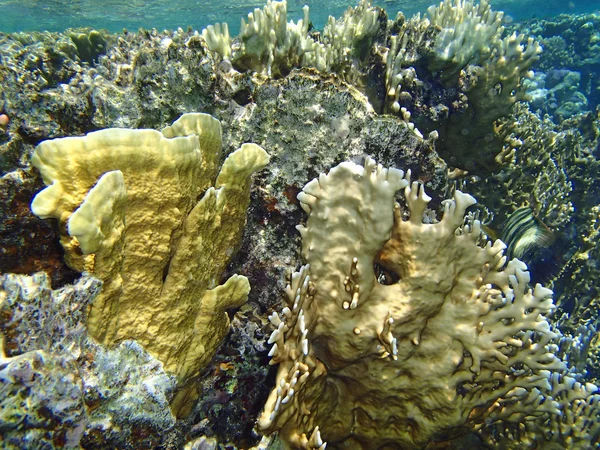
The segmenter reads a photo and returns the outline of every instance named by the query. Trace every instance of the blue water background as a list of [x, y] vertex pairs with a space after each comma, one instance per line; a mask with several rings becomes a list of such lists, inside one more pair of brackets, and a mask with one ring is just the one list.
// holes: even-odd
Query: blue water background
[[[38, 1], [34, 0], [0, 0], [0, 32], [30, 31], [37, 30], [60, 31], [72, 27], [91, 27], [116, 32], [126, 29], [134, 31], [141, 27], [145, 28], [170, 29], [191, 27], [198, 30], [217, 22], [228, 22], [231, 28], [232, 34], [238, 34], [240, 19], [255, 8], [263, 6], [267, 0], [211, 0], [207, 1], [189, 0], [131, 0], [127, 1], [103, 0]], [[509, 16], [508, 20], [517, 20], [533, 17], [546, 17], [564, 13], [579, 13], [600, 11], [600, 0], [589, 1], [577, 0], [491, 0], [494, 9], [503, 11]], [[302, 7], [307, 3], [310, 7], [310, 17], [317, 29], [322, 29], [329, 15], [339, 17], [347, 7], [357, 5], [355, 1], [332, 0], [328, 1], [306, 0], [288, 0], [289, 20], [302, 18]], [[392, 18], [398, 10], [409, 17], [419, 12], [425, 12], [428, 6], [432, 4], [432, 0], [375, 0], [373, 4], [384, 7]]]

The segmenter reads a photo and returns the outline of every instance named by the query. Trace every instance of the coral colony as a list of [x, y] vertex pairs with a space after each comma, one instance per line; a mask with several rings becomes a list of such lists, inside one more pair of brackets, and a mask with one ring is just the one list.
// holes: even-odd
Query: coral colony
[[[462, 439], [471, 447], [596, 449], [600, 440], [599, 349], [596, 330], [599, 214], [597, 135], [577, 131], [578, 119], [599, 130], [595, 117], [552, 107], [566, 122], [559, 127], [528, 109], [546, 87], [532, 69], [542, 56], [542, 46], [533, 35], [505, 29], [503, 13], [493, 11], [487, 1], [447, 0], [410, 19], [388, 13], [364, 0], [318, 32], [311, 28], [307, 5], [300, 20], [288, 21], [286, 1], [269, 1], [243, 18], [239, 35], [232, 38], [226, 23], [194, 31], [124, 33], [115, 37], [92, 29], [39, 35], [34, 46], [23, 33], [1, 37], [6, 104], [0, 112], [2, 195], [7, 207], [1, 227], [5, 246], [0, 281], [0, 427], [7, 448], [216, 448], [220, 440], [238, 448], [335, 449], [416, 449]], [[267, 384], [266, 353], [273, 367], [274, 385]]]

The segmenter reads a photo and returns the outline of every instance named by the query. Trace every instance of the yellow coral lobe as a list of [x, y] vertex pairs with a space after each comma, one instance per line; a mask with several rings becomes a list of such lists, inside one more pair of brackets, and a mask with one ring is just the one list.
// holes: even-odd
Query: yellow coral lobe
[[153, 130], [109, 129], [91, 133], [83, 137], [72, 137], [42, 142], [36, 149], [31, 161], [49, 187], [40, 192], [32, 202], [32, 210], [37, 216], [57, 218], [60, 222], [67, 263], [77, 270], [87, 269], [104, 282], [103, 290], [92, 305], [88, 315], [89, 333], [103, 344], [112, 345], [127, 339], [135, 339], [164, 364], [166, 370], [177, 375], [181, 389], [172, 406], [176, 412], [186, 411], [193, 399], [188, 390], [188, 382], [209, 362], [230, 327], [225, 310], [238, 307], [246, 301], [250, 286], [244, 276], [234, 275], [221, 287], [218, 281], [226, 265], [239, 246], [246, 218], [252, 174], [265, 166], [270, 159], [264, 150], [253, 144], [246, 144], [228, 157], [219, 174], [218, 164], [221, 156], [221, 126], [219, 121], [206, 114], [186, 114], [161, 132]]

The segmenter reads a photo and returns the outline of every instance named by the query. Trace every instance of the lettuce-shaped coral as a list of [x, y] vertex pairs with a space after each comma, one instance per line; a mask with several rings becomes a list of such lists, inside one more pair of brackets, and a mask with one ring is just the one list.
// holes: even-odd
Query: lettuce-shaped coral
[[173, 403], [174, 410], [189, 406], [189, 382], [209, 362], [230, 327], [226, 309], [238, 307], [246, 301], [250, 286], [245, 276], [233, 275], [221, 286], [219, 279], [230, 259], [239, 246], [248, 208], [251, 174], [265, 166], [269, 158], [265, 151], [254, 144], [245, 144], [227, 158], [218, 172], [221, 149], [221, 126], [218, 120], [206, 114], [186, 114], [161, 132], [152, 130], [107, 129], [86, 135], [41, 142], [31, 159], [48, 187], [39, 193], [32, 202], [32, 211], [41, 218], [58, 218], [67, 261], [74, 269], [89, 271], [104, 282], [102, 291], [91, 306], [88, 318], [89, 333], [100, 342], [109, 345], [128, 339], [135, 339], [164, 364], [166, 370], [178, 376], [180, 390]]
[[[448, 438], [461, 429], [475, 429], [520, 402], [524, 405], [512, 419], [519, 420], [559, 413], [557, 404], [541, 393], [550, 391], [551, 370], [562, 370], [564, 365], [546, 346], [555, 335], [544, 315], [553, 309], [551, 291], [538, 284], [533, 290], [528, 287], [529, 275], [524, 264], [515, 259], [506, 264], [503, 242], [487, 243], [478, 221], [465, 221], [465, 210], [476, 201], [470, 196], [457, 191], [453, 200], [445, 201], [443, 218], [438, 222], [425, 212], [430, 199], [418, 183], [410, 183], [401, 170], [381, 168], [368, 158], [364, 166], [344, 162], [306, 185], [298, 199], [309, 216], [306, 226], [298, 227], [303, 240], [302, 254], [307, 264], [294, 274], [286, 290], [287, 307], [269, 317], [276, 329], [270, 337], [272, 364], [280, 364], [275, 386], [257, 426], [268, 433], [279, 429], [281, 439], [292, 448], [325, 448], [350, 448], [375, 449], [387, 446], [410, 449], [423, 447], [432, 440]], [[394, 203], [394, 193], [404, 187], [407, 210]]]

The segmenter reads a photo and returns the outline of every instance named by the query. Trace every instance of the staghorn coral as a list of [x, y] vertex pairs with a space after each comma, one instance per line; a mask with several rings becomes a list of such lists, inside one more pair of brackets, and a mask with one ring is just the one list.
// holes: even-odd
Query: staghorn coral
[[252, 173], [263, 168], [268, 161], [267, 153], [255, 144], [245, 144], [226, 159], [217, 176], [221, 147], [221, 124], [207, 114], [187, 114], [161, 132], [150, 130], [107, 129], [80, 137], [45, 141], [37, 147], [32, 160], [48, 187], [37, 195], [32, 202], [32, 212], [41, 217], [58, 219], [68, 264], [78, 270], [87, 270], [105, 282], [102, 291], [90, 308], [88, 322], [90, 334], [106, 345], [113, 345], [125, 339], [135, 339], [164, 364], [167, 371], [178, 376], [180, 390], [173, 401], [172, 408], [181, 415], [194, 399], [190, 382], [211, 359], [230, 327], [226, 309], [238, 307], [246, 301], [250, 287], [247, 278], [235, 274], [220, 286], [218, 281], [229, 260], [238, 247], [245, 222]]
[[[505, 265], [502, 242], [483, 242], [479, 221], [464, 222], [465, 209], [476, 202], [472, 197], [457, 191], [453, 199], [445, 202], [442, 220], [424, 224], [424, 215], [429, 199], [423, 188], [396, 169], [383, 169], [368, 158], [364, 167], [344, 162], [306, 185], [298, 199], [309, 216], [306, 227], [298, 226], [303, 241], [302, 254], [307, 264], [294, 274], [286, 290], [286, 305], [281, 314], [274, 313], [269, 317], [276, 329], [270, 337], [272, 364], [280, 364], [275, 385], [257, 426], [268, 433], [278, 430], [282, 440], [291, 448], [324, 448], [325, 443], [336, 448], [419, 448], [434, 440], [444, 440], [466, 429], [477, 429], [496, 418], [511, 421], [529, 420], [558, 413], [559, 405], [542, 393], [550, 390], [551, 371], [566, 368], [547, 346], [556, 336], [545, 317], [553, 308], [550, 291], [538, 284], [532, 291], [528, 286], [529, 276], [525, 265], [516, 259]], [[404, 187], [407, 211], [394, 204], [394, 193]]]

